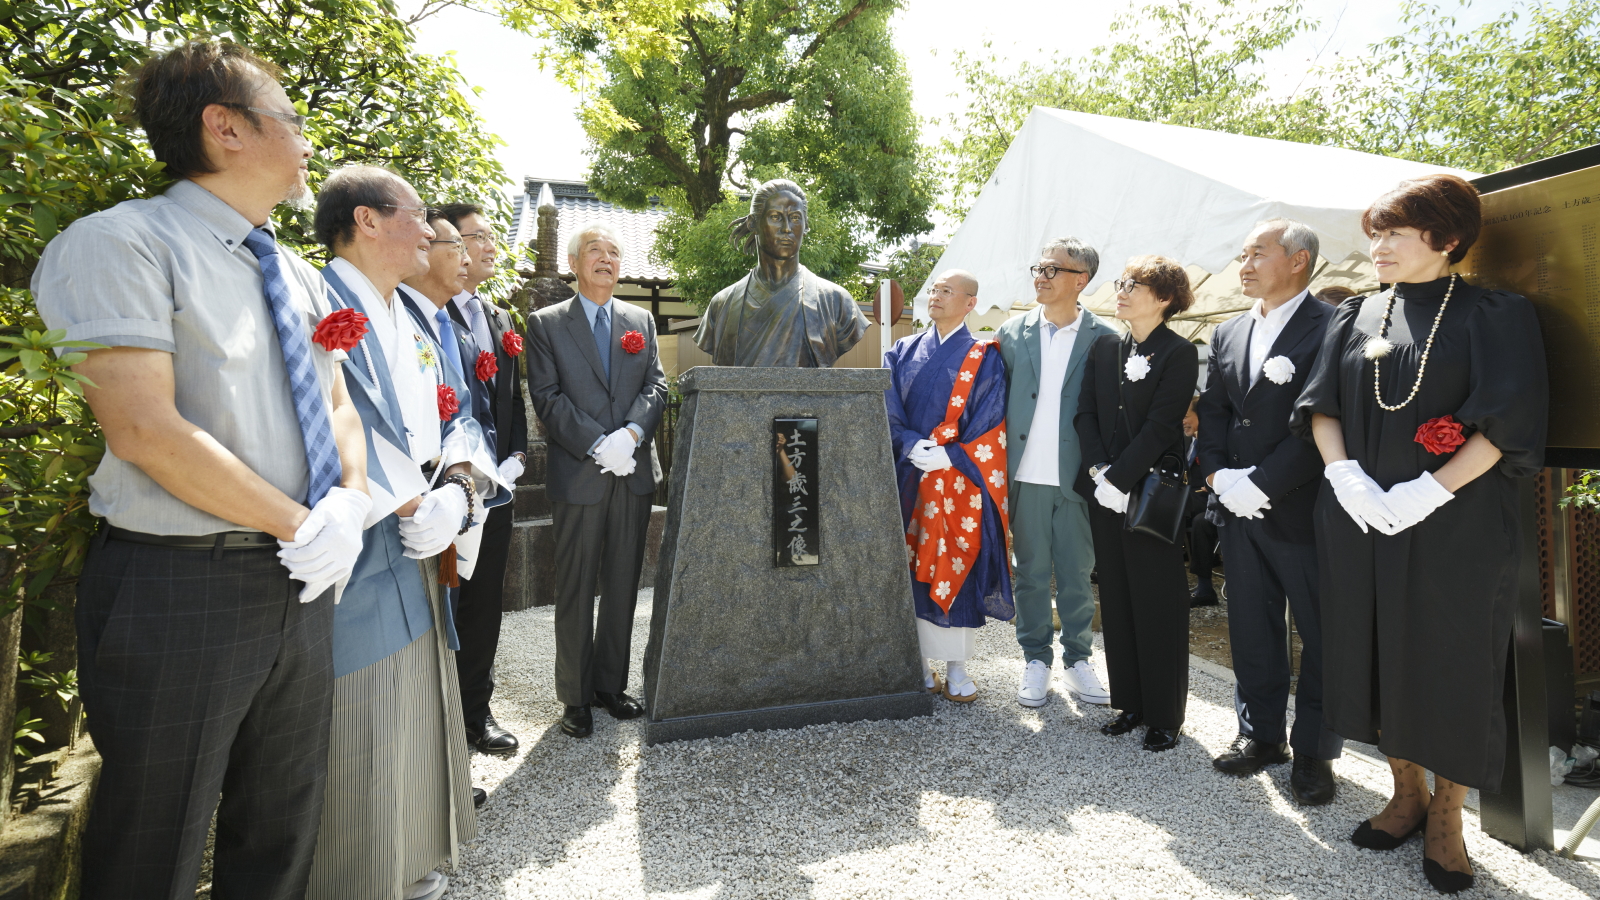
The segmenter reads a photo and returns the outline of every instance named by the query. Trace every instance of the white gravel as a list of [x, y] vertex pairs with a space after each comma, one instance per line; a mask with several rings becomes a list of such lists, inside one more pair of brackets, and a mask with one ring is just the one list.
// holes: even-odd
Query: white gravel
[[[1234, 736], [1231, 684], [1192, 668], [1188, 723], [1179, 749], [1157, 755], [1140, 750], [1138, 734], [1108, 739], [1097, 731], [1110, 713], [1076, 704], [1061, 693], [1059, 663], [1050, 700], [1041, 710], [1022, 709], [1013, 698], [1022, 659], [1009, 624], [983, 627], [970, 671], [981, 687], [978, 702], [963, 706], [941, 701], [933, 719], [821, 726], [643, 748], [640, 722], [618, 723], [597, 708], [595, 735], [578, 741], [560, 734], [553, 685], [553, 612], [545, 607], [506, 616], [498, 665], [496, 718], [523, 741], [514, 758], [473, 757], [474, 783], [490, 790], [476, 841], [467, 846], [448, 898], [766, 898], [1257, 897], [1336, 898], [1438, 897], [1422, 878], [1420, 840], [1388, 854], [1359, 850], [1346, 840], [1354, 825], [1380, 808], [1387, 795], [1388, 769], [1349, 754], [1336, 764], [1340, 795], [1330, 806], [1303, 810], [1289, 797], [1287, 764], [1245, 780], [1221, 776], [1208, 763]], [[1600, 864], [1564, 860], [1547, 853], [1524, 855], [1482, 834], [1469, 813], [1468, 844], [1479, 878], [1469, 897], [1600, 898]], [[637, 694], [651, 601], [645, 592], [636, 622], [632, 687]]]

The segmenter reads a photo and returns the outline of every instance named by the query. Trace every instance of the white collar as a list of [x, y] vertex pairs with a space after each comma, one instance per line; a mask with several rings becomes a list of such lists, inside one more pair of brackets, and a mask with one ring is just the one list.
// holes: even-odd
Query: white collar
[[1293, 314], [1310, 294], [1307, 288], [1287, 302], [1264, 314], [1260, 311], [1263, 305], [1263, 300], [1257, 300], [1249, 310], [1249, 315], [1256, 323], [1269, 328], [1280, 328]]
[[935, 338], [936, 344], [941, 346], [947, 340], [954, 337], [967, 328], [964, 320], [960, 325], [947, 336], [941, 335], [939, 330], [937, 324], [930, 325], [929, 331]]

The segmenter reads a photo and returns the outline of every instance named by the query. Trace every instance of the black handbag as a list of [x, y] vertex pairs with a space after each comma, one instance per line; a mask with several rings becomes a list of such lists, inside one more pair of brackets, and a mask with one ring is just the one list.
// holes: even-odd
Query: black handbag
[[[1126, 531], [1144, 534], [1171, 544], [1177, 544], [1181, 535], [1188, 496], [1188, 473], [1181, 454], [1169, 451], [1159, 458], [1155, 466], [1130, 493], [1124, 525]], [[1127, 418], [1123, 388], [1127, 359], [1119, 353], [1119, 413], [1132, 441], [1133, 430]]]

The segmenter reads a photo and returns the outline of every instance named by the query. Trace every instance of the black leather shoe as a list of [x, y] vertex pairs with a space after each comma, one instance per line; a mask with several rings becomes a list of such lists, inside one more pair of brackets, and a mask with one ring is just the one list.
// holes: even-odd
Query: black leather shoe
[[484, 754], [504, 754], [516, 751], [519, 746], [519, 741], [514, 735], [499, 726], [492, 715], [486, 717], [480, 730], [468, 729], [468, 743]]
[[1198, 583], [1190, 592], [1190, 608], [1195, 608], [1219, 605], [1219, 599], [1215, 590], [1210, 581], [1206, 580]]
[[1101, 733], [1110, 736], [1118, 736], [1128, 733], [1143, 723], [1142, 715], [1124, 712], [1100, 728]]
[[1437, 891], [1447, 894], [1454, 894], [1472, 887], [1474, 882], [1473, 873], [1448, 870], [1433, 860], [1425, 857], [1423, 861], [1423, 871], [1428, 881]]
[[1306, 806], [1318, 806], [1329, 802], [1335, 797], [1336, 787], [1331, 761], [1305, 757], [1295, 754], [1290, 780], [1291, 791], [1298, 804]]
[[481, 808], [485, 803], [487, 799], [487, 794], [484, 789], [473, 787], [472, 794], [473, 804], [475, 808]]
[[1385, 851], [1396, 849], [1404, 844], [1413, 836], [1421, 832], [1427, 822], [1425, 813], [1414, 826], [1403, 835], [1397, 836], [1371, 826], [1370, 820], [1363, 821], [1352, 834], [1350, 840], [1359, 847], [1372, 850]]
[[1161, 729], [1152, 727], [1147, 729], [1143, 744], [1143, 750], [1154, 752], [1160, 752], [1172, 749], [1177, 746], [1182, 729]]
[[560, 725], [562, 732], [572, 737], [579, 738], [587, 737], [592, 733], [593, 727], [590, 705], [581, 706], [566, 706]]
[[610, 694], [596, 691], [594, 695], [594, 700], [605, 709], [613, 718], [621, 720], [633, 719], [644, 715], [645, 710], [642, 704], [637, 700], [624, 693]]
[[1214, 768], [1224, 773], [1243, 776], [1252, 775], [1264, 767], [1290, 761], [1291, 757], [1287, 743], [1267, 744], [1258, 742], [1241, 733], [1235, 739], [1229, 749], [1213, 761]]

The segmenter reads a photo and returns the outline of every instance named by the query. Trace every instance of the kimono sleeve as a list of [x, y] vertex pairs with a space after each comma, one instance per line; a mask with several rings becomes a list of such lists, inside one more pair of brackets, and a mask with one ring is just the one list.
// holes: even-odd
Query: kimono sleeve
[[1526, 477], [1537, 473], [1542, 466], [1547, 433], [1549, 396], [1547, 368], [1541, 332], [1532, 303], [1518, 294], [1490, 290], [1479, 302], [1467, 324], [1470, 353], [1469, 393], [1455, 417], [1465, 426], [1484, 434], [1503, 455], [1498, 466], [1507, 477]]
[[1299, 397], [1292, 408], [1289, 425], [1291, 432], [1304, 439], [1311, 440], [1311, 424], [1313, 415], [1318, 413], [1335, 418], [1343, 418], [1341, 390], [1343, 351], [1347, 341], [1351, 339], [1355, 321], [1364, 297], [1349, 298], [1338, 307], [1324, 334], [1323, 344], [1312, 370]]

